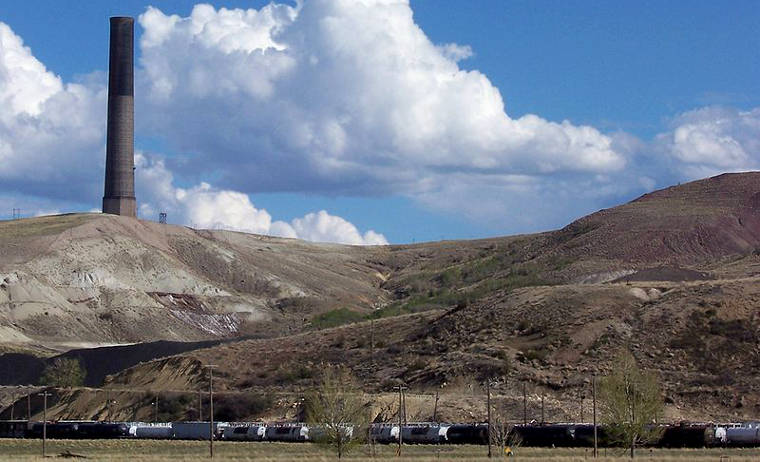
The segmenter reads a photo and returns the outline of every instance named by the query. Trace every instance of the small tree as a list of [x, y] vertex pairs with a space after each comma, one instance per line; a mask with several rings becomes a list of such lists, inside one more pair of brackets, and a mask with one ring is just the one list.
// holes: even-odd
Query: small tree
[[632, 354], [627, 351], [622, 351], [615, 359], [611, 373], [600, 381], [600, 402], [602, 409], [602, 420], [611, 442], [616, 442], [625, 446], [630, 446], [630, 457], [634, 458], [636, 445], [657, 440], [661, 434], [660, 430], [654, 425], [662, 415], [663, 407], [663, 400], [658, 380], [655, 374], [641, 370]]
[[46, 366], [40, 378], [40, 383], [43, 385], [59, 387], [74, 387], [83, 385], [86, 376], [86, 372], [79, 359], [71, 358], [57, 358]]
[[[505, 457], [511, 455], [511, 451], [513, 451], [520, 446], [521, 442], [520, 436], [513, 431], [514, 427], [508, 420], [504, 409], [500, 410], [492, 410], [491, 417], [491, 421], [489, 428], [491, 441], [498, 449], [500, 454]], [[508, 453], [507, 448], [511, 449]]]
[[306, 404], [306, 410], [307, 422], [313, 431], [314, 438], [316, 442], [335, 449], [339, 458], [351, 449], [360, 444], [366, 435], [369, 422], [369, 414], [363, 394], [357, 386], [354, 378], [348, 369], [340, 367], [325, 366], [322, 371], [320, 382], [316, 389], [307, 395]]

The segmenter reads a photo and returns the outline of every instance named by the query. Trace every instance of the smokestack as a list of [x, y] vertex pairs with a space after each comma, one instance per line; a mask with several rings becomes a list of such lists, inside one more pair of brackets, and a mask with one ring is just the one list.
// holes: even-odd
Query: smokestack
[[134, 103], [133, 68], [133, 35], [134, 19], [130, 17], [110, 17], [110, 41], [108, 97], [107, 134], [105, 182], [105, 190], [103, 200], [103, 213], [136, 217], [136, 202], [134, 190]]

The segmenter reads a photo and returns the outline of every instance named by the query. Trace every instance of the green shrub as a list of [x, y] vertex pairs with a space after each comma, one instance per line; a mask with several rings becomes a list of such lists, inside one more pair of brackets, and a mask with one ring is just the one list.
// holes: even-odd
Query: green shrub
[[46, 366], [40, 378], [40, 385], [59, 387], [75, 387], [83, 385], [86, 375], [86, 371], [78, 359], [72, 358], [56, 358]]
[[319, 329], [334, 327], [338, 326], [363, 320], [365, 316], [355, 311], [350, 310], [346, 308], [339, 308], [337, 309], [331, 310], [321, 314], [311, 319], [311, 323], [312, 327]]

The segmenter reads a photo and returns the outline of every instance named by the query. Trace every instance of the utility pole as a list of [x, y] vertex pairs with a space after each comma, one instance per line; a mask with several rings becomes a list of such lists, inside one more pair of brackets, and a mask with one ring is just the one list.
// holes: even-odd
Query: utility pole
[[544, 408], [545, 395], [543, 391], [542, 390], [541, 397], [541, 425], [544, 425], [545, 421], [545, 416], [544, 412], [545, 406]]
[[198, 393], [198, 420], [199, 422], [202, 421], [202, 390], [199, 390]]
[[404, 425], [407, 425], [408, 421], [407, 420], [407, 413], [406, 398], [406, 394], [405, 389], [403, 392], [402, 390], [403, 410], [403, 421]]
[[593, 437], [594, 439], [593, 456], [595, 459], [598, 455], [598, 439], [597, 432], [596, 409], [596, 377], [595, 374], [592, 378], [592, 387], [593, 419]]
[[159, 397], [160, 396], [156, 395], [154, 401], [150, 404], [154, 406], [154, 423], [158, 423], [158, 413], [159, 401]]
[[527, 395], [526, 384], [527, 383], [523, 382], [523, 412], [523, 424], [527, 426]]
[[205, 365], [204, 367], [209, 370], [209, 417], [210, 415], [209, 426], [210, 431], [209, 440], [209, 457], [213, 459], [213, 451], [214, 429], [214, 422], [213, 399], [213, 369], [217, 367], [216, 365]]
[[439, 398], [439, 392], [440, 391], [436, 390], [435, 400], [434, 407], [433, 418], [433, 422], [437, 422], [437, 409]]
[[43, 435], [42, 450], [42, 454], [43, 458], [46, 458], [46, 437], [47, 437], [46, 433], [47, 417], [46, 413], [47, 409], [47, 397], [53, 395], [45, 390], [44, 392], [39, 394], [43, 397]]
[[492, 428], [491, 425], [491, 401], [490, 384], [490, 380], [486, 380], [487, 400], [487, 429], [488, 435], [487, 439], [488, 449], [488, 457], [491, 458], [492, 456], [492, 437], [491, 432]]
[[407, 387], [400, 385], [393, 388], [398, 390], [399, 396], [398, 422], [398, 439], [397, 456], [399, 457], [401, 456], [402, 444], [403, 440], [402, 431], [402, 416], [403, 396], [403, 392]]
[[370, 321], [370, 354], [372, 359], [373, 365], [375, 360], [374, 351], [374, 323], [375, 321], [373, 317]]
[[580, 392], [580, 423], [584, 423], [584, 402], [585, 396], [583, 393], [583, 389], [581, 389]]
[[[632, 384], [631, 387], [632, 392], [631, 395], [631, 423], [633, 429], [636, 425], [635, 422], [635, 402], [636, 398], [635, 389], [635, 384]], [[635, 432], [632, 431], [631, 440], [630, 454], [630, 458], [633, 459], [634, 457], [635, 445], [635, 441], [636, 437]]]

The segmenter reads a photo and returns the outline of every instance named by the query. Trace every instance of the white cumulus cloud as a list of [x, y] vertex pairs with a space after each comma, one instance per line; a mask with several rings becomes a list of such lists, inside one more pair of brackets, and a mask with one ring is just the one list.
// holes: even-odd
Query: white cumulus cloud
[[362, 235], [355, 225], [341, 217], [332, 215], [323, 210], [315, 213], [310, 213], [289, 223], [282, 221], [273, 221], [271, 216], [266, 210], [256, 208], [247, 194], [235, 191], [218, 189], [205, 182], [190, 188], [175, 187], [173, 174], [168, 170], [162, 160], [148, 157], [139, 152], [136, 156], [136, 165], [138, 169], [137, 182], [138, 190], [143, 193], [140, 211], [142, 216], [156, 216], [161, 211], [169, 211], [172, 221], [189, 224], [195, 227], [210, 229], [223, 229], [293, 238], [318, 242], [330, 242], [357, 245], [387, 245], [387, 240], [383, 235], [370, 230]]
[[103, 85], [65, 84], [34, 57], [31, 51], [7, 24], [0, 22], [0, 180], [3, 192], [12, 192], [41, 197], [51, 197], [55, 195], [58, 199], [79, 200], [94, 193], [97, 188], [95, 178], [100, 176], [95, 169], [83, 169], [81, 165], [92, 165], [94, 158], [101, 162], [103, 141], [105, 105], [105, 94]]
[[667, 152], [681, 165], [688, 179], [693, 179], [728, 171], [739, 171], [756, 170], [760, 168], [760, 108], [747, 110], [725, 107], [709, 106], [684, 113], [674, 119], [672, 131], [660, 135], [658, 139]]
[[447, 174], [464, 170], [489, 175], [519, 174], [550, 175], [558, 172], [607, 173], [621, 170], [627, 162], [624, 155], [615, 151], [610, 138], [592, 127], [575, 125], [567, 121], [551, 122], [532, 114], [513, 119], [506, 114], [501, 94], [481, 72], [460, 69], [456, 62], [473, 54], [469, 47], [453, 44], [435, 45], [415, 23], [408, 0], [308, 0], [295, 7], [273, 3], [259, 10], [219, 9], [199, 4], [187, 18], [167, 14], [150, 7], [139, 19], [145, 32], [141, 41], [145, 114], [150, 114], [143, 127], [166, 135], [180, 149], [194, 153], [193, 160], [180, 167], [187, 169], [212, 166], [225, 183], [245, 192], [268, 191], [327, 191], [351, 194], [405, 194], [413, 197], [449, 180]]

